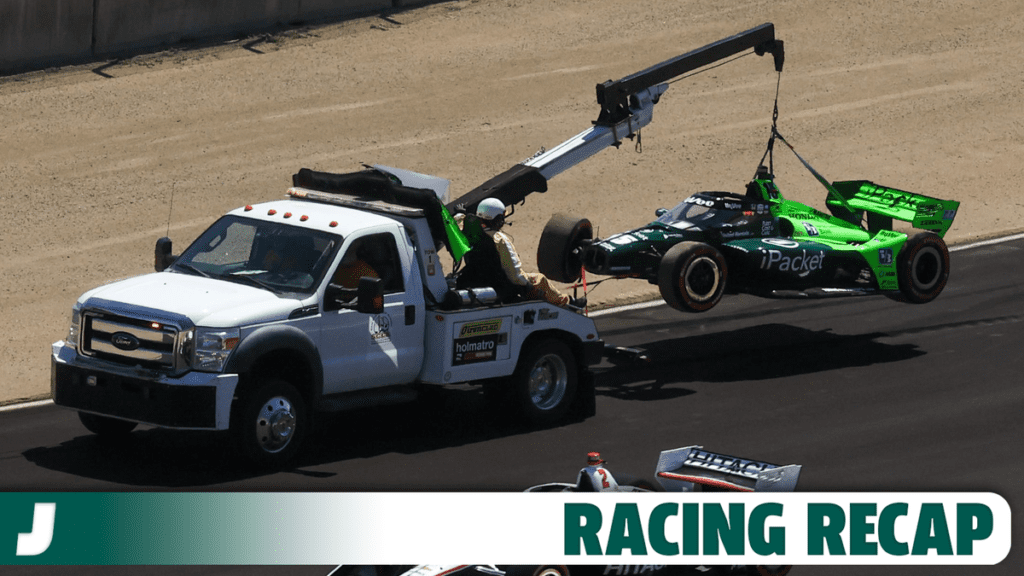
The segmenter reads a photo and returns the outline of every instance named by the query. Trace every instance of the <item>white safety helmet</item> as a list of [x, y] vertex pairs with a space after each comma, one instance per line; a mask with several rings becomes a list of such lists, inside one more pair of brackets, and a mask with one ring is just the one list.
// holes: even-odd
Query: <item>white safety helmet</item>
[[496, 218], [504, 215], [506, 207], [501, 201], [495, 198], [487, 198], [479, 203], [477, 209], [476, 214], [480, 219], [488, 221], [494, 220]]

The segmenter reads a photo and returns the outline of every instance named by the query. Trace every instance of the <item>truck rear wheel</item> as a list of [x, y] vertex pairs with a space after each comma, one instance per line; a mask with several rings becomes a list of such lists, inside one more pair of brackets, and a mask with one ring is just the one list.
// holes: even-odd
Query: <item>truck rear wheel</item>
[[949, 252], [943, 240], [937, 235], [931, 232], [921, 232], [908, 239], [898, 257], [897, 277], [900, 290], [907, 300], [913, 303], [926, 303], [935, 299], [943, 290], [949, 276]]
[[552, 216], [542, 232], [538, 247], [538, 270], [548, 278], [559, 282], [570, 283], [579, 279], [582, 266], [582, 255], [579, 249], [584, 241], [593, 239], [593, 227], [589, 220], [559, 213]]
[[256, 465], [272, 467], [284, 465], [293, 457], [310, 424], [305, 401], [292, 384], [278, 379], [266, 379], [252, 392], [245, 393], [239, 400], [238, 410], [233, 414], [231, 427], [240, 451]]
[[570, 348], [563, 342], [553, 338], [538, 341], [532, 344], [521, 357], [511, 381], [514, 397], [522, 416], [529, 422], [541, 424], [555, 423], [565, 416], [576, 394], [578, 376], [575, 358]]
[[699, 242], [682, 242], [669, 249], [662, 259], [658, 272], [658, 284], [663, 299], [672, 307], [678, 310], [690, 312], [702, 312], [710, 309], [718, 303], [723, 293], [727, 277], [727, 268], [724, 256], [715, 247]]
[[114, 437], [125, 436], [136, 428], [137, 423], [125, 420], [83, 412], [78, 412], [81, 423], [91, 432], [102, 437]]

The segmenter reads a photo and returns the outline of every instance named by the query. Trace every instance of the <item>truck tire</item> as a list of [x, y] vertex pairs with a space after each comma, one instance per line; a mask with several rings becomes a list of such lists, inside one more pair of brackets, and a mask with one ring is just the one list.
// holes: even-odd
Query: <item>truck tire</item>
[[723, 293], [727, 278], [727, 266], [724, 256], [715, 247], [699, 242], [682, 242], [669, 249], [662, 259], [658, 273], [658, 285], [663, 299], [672, 307], [680, 311], [695, 312], [707, 311], [718, 303]]
[[513, 397], [520, 414], [526, 421], [535, 424], [550, 424], [558, 421], [565, 416], [575, 397], [578, 380], [577, 366], [575, 357], [568, 345], [558, 339], [550, 338], [534, 342], [521, 356], [511, 380]]
[[83, 412], [78, 412], [81, 423], [91, 432], [102, 437], [118, 437], [125, 436], [136, 428], [137, 423], [125, 420]]
[[926, 303], [935, 299], [943, 290], [949, 276], [949, 252], [943, 240], [933, 232], [922, 232], [915, 235], [908, 240], [899, 254], [897, 262], [897, 277], [900, 290], [907, 300], [913, 303]]
[[302, 439], [310, 427], [310, 422], [305, 401], [293, 385], [280, 379], [270, 378], [260, 382], [254, 390], [243, 393], [236, 403], [238, 408], [232, 416], [231, 428], [240, 452], [253, 463], [262, 467], [280, 467], [289, 461], [295, 454]]
[[559, 213], [552, 216], [543, 231], [539, 241], [537, 257], [539, 271], [550, 279], [565, 283], [571, 283], [579, 279], [582, 266], [582, 254], [580, 249], [584, 240], [593, 240], [593, 228], [589, 220]]

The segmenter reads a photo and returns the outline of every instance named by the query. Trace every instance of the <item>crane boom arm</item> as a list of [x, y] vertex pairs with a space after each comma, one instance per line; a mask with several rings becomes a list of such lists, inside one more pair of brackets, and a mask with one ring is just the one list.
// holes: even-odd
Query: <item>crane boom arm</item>
[[602, 111], [593, 126], [549, 150], [544, 151], [498, 175], [448, 204], [450, 211], [459, 205], [468, 212], [474, 211], [478, 203], [487, 198], [497, 198], [507, 205], [522, 202], [528, 194], [547, 191], [547, 181], [610, 146], [618, 146], [624, 138], [631, 138], [652, 120], [654, 106], [668, 87], [667, 81], [691, 71], [750, 49], [761, 55], [773, 53], [776, 70], [781, 72], [784, 59], [783, 42], [774, 38], [774, 24], [767, 23], [731, 37], [726, 38], [676, 57], [616, 81], [608, 81], [597, 85], [597, 99]]
[[597, 85], [597, 100], [602, 109], [597, 124], [617, 123], [628, 111], [628, 103], [630, 96], [648, 87], [665, 82], [718, 61], [728, 58], [749, 49], [754, 49], [759, 56], [772, 52], [776, 71], [781, 73], [784, 62], [784, 51], [783, 42], [775, 39], [774, 27], [773, 23], [766, 23], [754, 28], [715, 42], [663, 62], [615, 81], [610, 80]]

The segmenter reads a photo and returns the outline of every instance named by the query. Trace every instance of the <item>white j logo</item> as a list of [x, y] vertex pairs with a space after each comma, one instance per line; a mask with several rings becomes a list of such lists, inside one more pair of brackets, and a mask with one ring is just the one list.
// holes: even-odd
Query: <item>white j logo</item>
[[16, 556], [35, 556], [41, 554], [50, 546], [53, 535], [56, 505], [55, 503], [36, 503], [34, 507], [34, 515], [31, 533], [18, 533]]

